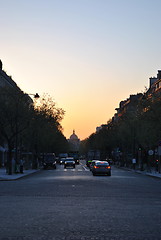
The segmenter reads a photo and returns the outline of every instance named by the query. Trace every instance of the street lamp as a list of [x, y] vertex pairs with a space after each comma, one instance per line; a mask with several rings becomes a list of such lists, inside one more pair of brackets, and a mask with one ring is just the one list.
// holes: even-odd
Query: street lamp
[[35, 94], [26, 94], [29, 95], [33, 95], [35, 99], [41, 98], [40, 97], [38, 93]]

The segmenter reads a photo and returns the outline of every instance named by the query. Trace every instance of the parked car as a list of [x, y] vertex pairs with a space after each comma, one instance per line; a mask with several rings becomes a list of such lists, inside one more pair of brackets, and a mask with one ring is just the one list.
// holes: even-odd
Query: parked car
[[64, 168], [71, 167], [75, 168], [75, 162], [74, 158], [70, 157], [66, 158], [66, 159], [64, 163]]
[[95, 162], [95, 163], [91, 170], [93, 174], [93, 175], [102, 174], [106, 175], [111, 176], [111, 167], [108, 162], [104, 161], [99, 161]]
[[55, 154], [51, 153], [47, 153], [44, 157], [42, 164], [44, 169], [53, 168], [51, 169], [56, 169], [56, 165]]

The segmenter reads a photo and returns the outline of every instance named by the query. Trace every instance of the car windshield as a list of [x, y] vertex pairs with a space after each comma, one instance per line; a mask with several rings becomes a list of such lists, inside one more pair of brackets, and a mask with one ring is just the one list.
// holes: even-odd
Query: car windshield
[[99, 162], [95, 164], [98, 166], [109, 166], [109, 163], [105, 162]]
[[44, 160], [45, 162], [49, 162], [54, 161], [54, 160], [53, 156], [45, 156]]
[[72, 158], [66, 158], [65, 162], [66, 161], [74, 161], [74, 159]]

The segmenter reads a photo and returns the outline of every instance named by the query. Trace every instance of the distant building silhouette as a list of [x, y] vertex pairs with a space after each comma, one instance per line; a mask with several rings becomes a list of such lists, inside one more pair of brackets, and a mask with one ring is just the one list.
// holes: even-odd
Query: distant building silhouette
[[7, 75], [5, 71], [2, 70], [2, 66], [3, 66], [1, 59], [0, 61], [0, 87], [5, 87], [5, 86], [9, 87], [13, 87], [20, 90], [16, 83], [13, 81], [12, 77]]
[[80, 140], [76, 134], [75, 135], [75, 130], [73, 130], [73, 133], [68, 140], [70, 148], [70, 151], [79, 151]]

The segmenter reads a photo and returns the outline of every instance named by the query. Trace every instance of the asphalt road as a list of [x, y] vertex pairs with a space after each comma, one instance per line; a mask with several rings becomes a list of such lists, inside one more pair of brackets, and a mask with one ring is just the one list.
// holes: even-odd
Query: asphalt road
[[82, 160], [81, 164], [76, 166], [76, 169], [65, 169], [59, 165], [56, 170], [43, 170], [33, 175], [14, 181], [7, 181], [0, 182], [0, 240], [81, 240], [135, 240], [161, 240], [161, 179], [155, 178], [116, 168], [112, 165], [112, 176], [93, 176]]

